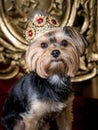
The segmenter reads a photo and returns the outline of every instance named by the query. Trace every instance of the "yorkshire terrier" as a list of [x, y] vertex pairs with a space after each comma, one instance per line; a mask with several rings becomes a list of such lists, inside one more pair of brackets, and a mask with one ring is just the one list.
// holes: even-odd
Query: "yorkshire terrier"
[[27, 67], [29, 68], [30, 72], [17, 81], [15, 85], [11, 89], [6, 100], [3, 110], [2, 115], [2, 125], [4, 130], [71, 130], [72, 126], [72, 104], [74, 97], [71, 82], [71, 77], [75, 76], [78, 70], [80, 62], [80, 58], [83, 54], [87, 45], [87, 43], [83, 36], [73, 27], [66, 26], [64, 27], [60, 27], [57, 19], [49, 15], [49, 16], [41, 14], [35, 14], [32, 19], [29, 19], [26, 25], [25, 38], [30, 44], [26, 52], [26, 59]]

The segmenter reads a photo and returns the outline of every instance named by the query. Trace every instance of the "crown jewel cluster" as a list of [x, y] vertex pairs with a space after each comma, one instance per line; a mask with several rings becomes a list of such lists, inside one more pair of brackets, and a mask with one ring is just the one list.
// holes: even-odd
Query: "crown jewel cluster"
[[55, 28], [59, 26], [59, 24], [58, 20], [54, 17], [49, 15], [49, 16], [39, 14], [35, 14], [33, 18], [28, 20], [27, 24], [26, 25], [26, 31], [24, 33], [26, 39], [30, 44], [34, 38], [44, 33], [54, 29]]

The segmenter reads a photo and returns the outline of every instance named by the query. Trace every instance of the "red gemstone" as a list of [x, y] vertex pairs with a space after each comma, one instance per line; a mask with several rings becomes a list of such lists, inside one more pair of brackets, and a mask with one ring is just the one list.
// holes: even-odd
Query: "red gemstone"
[[28, 31], [28, 36], [32, 37], [31, 36], [33, 35], [33, 31], [31, 30]]
[[51, 20], [53, 24], [57, 24], [56, 20], [55, 19], [51, 19]]
[[38, 18], [37, 21], [40, 25], [43, 21], [43, 18]]

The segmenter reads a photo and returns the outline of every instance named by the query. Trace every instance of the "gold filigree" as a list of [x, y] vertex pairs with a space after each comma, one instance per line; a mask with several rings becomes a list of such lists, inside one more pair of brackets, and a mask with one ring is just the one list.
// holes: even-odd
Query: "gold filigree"
[[16, 76], [20, 76], [28, 72], [27, 67], [26, 69], [24, 57], [26, 49], [27, 49], [28, 45], [26, 41], [23, 36], [24, 28], [25, 23], [26, 23], [28, 18], [32, 16], [32, 14], [36, 9], [39, 10], [44, 11], [55, 16], [58, 20], [61, 26], [69, 25], [70, 26], [74, 26], [78, 28], [81, 33], [85, 36], [89, 44], [89, 46], [85, 53], [85, 56], [81, 57], [80, 61], [81, 61], [80, 65], [80, 69], [75, 78], [71, 80], [74, 81], [72, 82], [83, 81], [89, 79], [95, 76], [98, 72], [98, 52], [97, 25], [98, 18], [97, 9], [97, 0], [49, 0], [51, 1], [43, 0], [44, 1], [36, 0], [0, 0], [0, 79], [8, 79], [12, 78]]

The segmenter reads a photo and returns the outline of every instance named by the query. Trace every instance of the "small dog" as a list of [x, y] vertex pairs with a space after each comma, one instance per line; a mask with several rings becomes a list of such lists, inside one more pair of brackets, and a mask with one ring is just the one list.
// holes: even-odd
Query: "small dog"
[[30, 43], [26, 53], [26, 62], [30, 72], [24, 76], [19, 80], [16, 83], [12, 88], [6, 100], [3, 111], [2, 116], [2, 125], [4, 130], [71, 130], [72, 126], [72, 103], [74, 97], [70, 78], [74, 76], [78, 70], [80, 61], [80, 57], [83, 53], [86, 47], [87, 47], [87, 43], [83, 36], [78, 32], [75, 28], [67, 26], [63, 27], [59, 27], [57, 19], [52, 16], [49, 16], [41, 14], [35, 14], [33, 18], [29, 20], [26, 26], [25, 36], [28, 43]]

